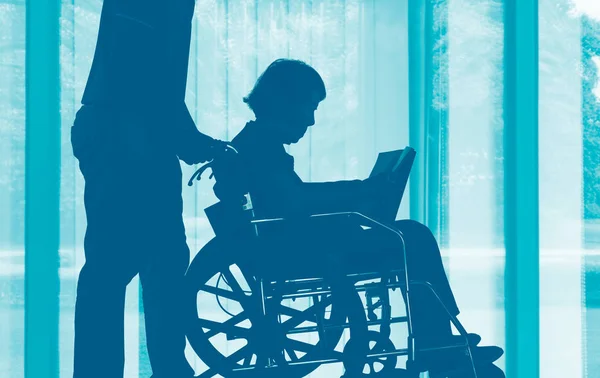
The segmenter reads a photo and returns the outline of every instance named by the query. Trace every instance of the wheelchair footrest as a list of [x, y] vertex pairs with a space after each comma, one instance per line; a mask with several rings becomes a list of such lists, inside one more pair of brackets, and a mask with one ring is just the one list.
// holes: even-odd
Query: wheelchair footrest
[[[431, 366], [437, 366], [440, 358], [444, 358], [444, 354], [454, 351], [453, 355], [457, 356], [463, 356], [462, 364], [467, 364], [468, 360], [468, 356], [466, 352], [469, 346], [459, 342], [453, 344], [449, 344], [439, 347], [423, 349], [420, 350], [415, 361], [411, 362], [408, 368], [415, 371], [424, 372], [428, 371]], [[449, 363], [448, 370], [456, 369], [455, 363], [460, 363], [454, 357], [451, 361], [445, 361], [448, 365]]]

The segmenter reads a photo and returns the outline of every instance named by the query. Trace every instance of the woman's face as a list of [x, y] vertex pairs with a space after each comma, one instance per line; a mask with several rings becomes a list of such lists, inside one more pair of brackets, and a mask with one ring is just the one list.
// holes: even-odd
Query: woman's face
[[285, 111], [281, 112], [281, 119], [277, 122], [282, 131], [282, 142], [285, 144], [290, 144], [297, 143], [305, 134], [309, 127], [313, 126], [315, 123], [315, 112], [318, 107], [320, 96], [316, 92], [311, 94], [308, 98], [290, 104]]

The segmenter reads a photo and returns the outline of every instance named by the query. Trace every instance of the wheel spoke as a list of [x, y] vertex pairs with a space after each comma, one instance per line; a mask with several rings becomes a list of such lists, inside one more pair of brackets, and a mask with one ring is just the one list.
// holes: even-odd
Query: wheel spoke
[[244, 367], [246, 367], [250, 366], [251, 360], [252, 362], [253, 353], [249, 353], [244, 359], [243, 364]]
[[343, 352], [332, 349], [332, 350], [327, 351], [327, 356], [329, 356], [331, 358], [335, 358], [339, 360], [340, 361], [342, 361], [343, 353]]
[[243, 294], [236, 293], [232, 291], [222, 289], [217, 287], [206, 285], [202, 285], [199, 290], [222, 297], [228, 299], [236, 301], [240, 303], [244, 303], [246, 298]]
[[291, 316], [289, 317], [304, 316], [303, 311], [286, 306], [281, 304], [280, 307], [280, 311], [282, 315]]
[[385, 351], [385, 346], [383, 346], [383, 343], [376, 343], [373, 347], [371, 351], [371, 353], [380, 353]]
[[246, 345], [241, 348], [229, 356], [226, 357], [227, 362], [231, 365], [236, 364], [241, 360], [246, 358], [248, 355], [248, 353], [251, 357], [252, 353], [249, 349], [249, 345]]
[[[247, 319], [247, 316], [245, 312], [242, 312], [222, 323], [220, 323], [224, 326], [231, 327]], [[210, 331], [206, 333], [206, 337], [209, 338], [213, 337], [215, 335], [220, 332], [215, 332], [212, 328]], [[241, 327], [238, 328], [240, 328], [246, 331], [246, 329]]]
[[316, 348], [316, 345], [315, 345], [305, 342], [293, 339], [286, 338], [285, 345], [286, 343], [286, 350], [292, 349], [295, 351], [300, 351], [306, 353], [308, 353]]
[[218, 374], [214, 369], [210, 368], [207, 369], [207, 370], [198, 376], [194, 377], [197, 378], [211, 378]]
[[298, 358], [296, 354], [294, 349], [292, 348], [285, 348], [285, 350], [290, 357], [291, 361], [294, 362], [298, 361]]
[[242, 275], [246, 281], [246, 282], [251, 290], [254, 290], [257, 283], [257, 281], [254, 276], [251, 275], [245, 270], [240, 267], [240, 268]]
[[239, 321], [232, 324], [227, 324], [231, 319], [226, 322], [222, 323], [210, 320], [204, 319], [197, 319], [197, 323], [199, 327], [203, 328], [207, 328], [210, 330], [206, 334], [207, 340], [214, 336], [220, 333], [226, 334], [236, 338], [243, 338], [248, 339], [250, 333], [249, 330], [244, 328], [235, 326]]
[[[295, 356], [296, 351], [302, 352], [308, 354], [308, 353], [314, 353], [318, 355], [323, 354], [330, 358], [336, 358], [342, 361], [343, 352], [337, 351], [333, 349], [323, 351], [322, 345], [316, 344], [316, 345], [293, 339], [287, 338], [285, 344], [285, 349], [293, 360], [292, 352]], [[312, 354], [313, 358], [316, 356]]]
[[294, 328], [300, 324], [305, 321], [311, 321], [316, 322], [312, 318], [318, 310], [324, 310], [331, 302], [331, 297], [327, 297], [320, 302], [311, 306], [303, 311], [297, 310], [287, 306], [280, 305], [280, 311], [287, 315], [292, 314], [290, 319], [286, 320], [282, 325], [283, 329], [287, 331], [288, 330]]
[[256, 364], [255, 365], [257, 369], [260, 369], [265, 367], [266, 365], [267, 356], [263, 353], [258, 353], [257, 356]]
[[376, 373], [375, 364], [373, 361], [370, 361], [367, 363], [369, 367], [369, 369], [371, 373], [372, 374]]
[[227, 269], [222, 272], [225, 278], [227, 284], [229, 285], [233, 292], [236, 292], [245, 295], [244, 291], [239, 284], [237, 280], [232, 273], [228, 267]]

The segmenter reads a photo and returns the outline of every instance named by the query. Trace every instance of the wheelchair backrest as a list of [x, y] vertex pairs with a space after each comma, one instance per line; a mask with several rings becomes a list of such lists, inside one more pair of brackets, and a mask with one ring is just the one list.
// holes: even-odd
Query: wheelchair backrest
[[237, 239], [257, 236], [257, 228], [251, 223], [255, 218], [255, 214], [251, 194], [249, 188], [249, 181], [247, 171], [244, 166], [243, 158], [237, 153], [227, 155], [214, 160], [211, 164], [212, 171], [215, 179], [215, 184], [213, 188], [219, 202], [205, 209], [205, 212], [213, 230], [217, 236]]

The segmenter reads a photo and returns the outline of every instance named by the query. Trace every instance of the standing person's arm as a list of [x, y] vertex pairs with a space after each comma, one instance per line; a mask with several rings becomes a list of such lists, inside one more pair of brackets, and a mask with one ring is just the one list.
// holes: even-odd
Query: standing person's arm
[[[165, 60], [159, 60], [163, 66], [155, 69], [164, 72], [163, 81], [157, 86], [165, 88], [165, 96], [159, 101], [169, 107], [164, 111], [167, 115], [167, 120], [172, 119], [172, 124], [166, 126], [172, 134], [172, 141], [175, 152], [179, 158], [189, 164], [199, 163], [212, 159], [218, 151], [224, 149], [224, 144], [200, 132], [196, 126], [185, 103], [185, 99], [193, 19], [195, 4], [195, 0], [177, 0], [161, 1], [153, 0], [145, 3], [156, 20], [160, 30], [161, 42], [165, 47]], [[170, 92], [173, 96], [167, 96]]]
[[190, 164], [212, 159], [215, 150], [221, 147], [222, 143], [200, 132], [196, 127], [185, 104], [185, 96], [194, 4], [194, 0], [127, 0], [104, 0], [98, 43], [90, 76], [82, 103], [107, 105], [117, 111], [131, 114], [147, 120], [142, 126], [148, 129], [139, 132], [152, 134], [154, 139], [172, 150], [183, 160]]
[[179, 158], [188, 164], [195, 164], [211, 160], [215, 157], [225, 152], [225, 142], [215, 139], [200, 132], [197, 128], [184, 101], [179, 103], [180, 110], [177, 112], [181, 117], [173, 125], [175, 152]]

